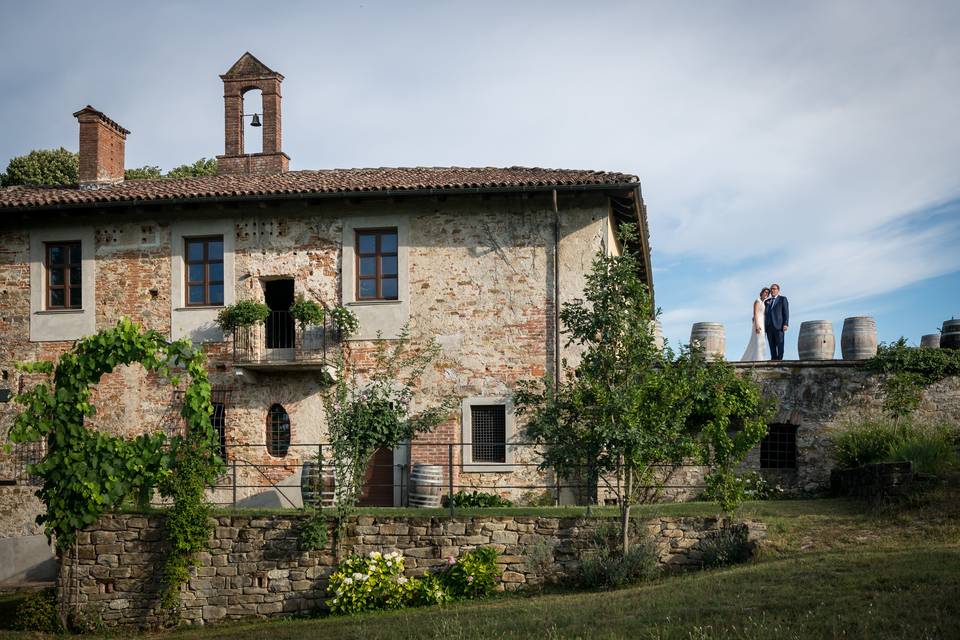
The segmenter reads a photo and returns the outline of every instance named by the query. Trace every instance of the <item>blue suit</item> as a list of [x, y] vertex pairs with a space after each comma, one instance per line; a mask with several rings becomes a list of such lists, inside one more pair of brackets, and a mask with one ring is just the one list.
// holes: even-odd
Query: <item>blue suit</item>
[[784, 349], [784, 327], [789, 325], [789, 303], [787, 298], [782, 295], [766, 300], [764, 313], [765, 321], [765, 331], [768, 341], [772, 360], [782, 360]]

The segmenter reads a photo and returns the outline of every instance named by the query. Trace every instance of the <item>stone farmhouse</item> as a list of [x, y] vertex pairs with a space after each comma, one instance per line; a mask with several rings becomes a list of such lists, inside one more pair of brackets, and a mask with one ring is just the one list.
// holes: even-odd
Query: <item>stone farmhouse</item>
[[[555, 372], [562, 358], [574, 358], [559, 331], [559, 306], [580, 296], [594, 254], [620, 252], [617, 230], [624, 224], [636, 224], [643, 279], [653, 288], [646, 214], [637, 176], [599, 171], [528, 168], [383, 168], [290, 171], [281, 136], [281, 76], [246, 52], [223, 76], [225, 142], [216, 177], [124, 181], [124, 147], [129, 131], [90, 105], [74, 113], [79, 123], [79, 185], [67, 187], [11, 187], [0, 190], [0, 434], [5, 433], [17, 409], [11, 396], [34, 381], [16, 370], [17, 362], [56, 358], [80, 339], [127, 317], [174, 340], [187, 338], [205, 350], [214, 387], [215, 421], [229, 470], [213, 500], [242, 506], [299, 507], [301, 464], [321, 452], [326, 441], [322, 395], [330, 383], [330, 364], [341, 349], [359, 369], [369, 361], [375, 337], [395, 338], [406, 325], [414, 344], [435, 338], [444, 350], [441, 360], [427, 373], [417, 404], [431, 405], [442, 391], [462, 398], [459, 412], [434, 432], [375, 455], [362, 501], [372, 505], [404, 505], [412, 464], [444, 464], [444, 484], [458, 488], [482, 488], [528, 501], [546, 493], [557, 480], [536, 470], [536, 452], [522, 446], [510, 399], [516, 382]], [[877, 407], [877, 382], [850, 362], [766, 363], [746, 366], [781, 403], [771, 433], [747, 463], [800, 492], [822, 492], [829, 483], [829, 433], [851, 407]], [[49, 576], [51, 553], [34, 519], [41, 510], [26, 466], [44, 453], [40, 445], [15, 447], [0, 458], [0, 583]], [[120, 434], [180, 429], [178, 390], [135, 365], [106, 375], [95, 391], [93, 427]], [[330, 307], [343, 304], [359, 318], [360, 330], [344, 341], [328, 326], [303, 328], [290, 317], [289, 306], [300, 296]], [[272, 310], [264, 325], [224, 333], [215, 322], [220, 309], [239, 300], [259, 300]], [[921, 411], [960, 421], [960, 385], [953, 379], [930, 391]], [[244, 93], [261, 92], [262, 152], [244, 152]], [[675, 497], [694, 496], [699, 469], [680, 472]]]
[[[347, 349], [350, 359], [362, 364], [378, 334], [391, 339], [407, 324], [414, 343], [433, 337], [444, 347], [443, 364], [428, 373], [420, 403], [430, 403], [433, 388], [463, 397], [460, 414], [423, 440], [434, 444], [377, 452], [366, 503], [399, 505], [411, 462], [454, 462], [456, 485], [507, 485], [517, 451], [502, 444], [517, 437], [509, 396], [514, 382], [554, 371], [565, 350], [557, 326], [558, 305], [579, 296], [594, 253], [618, 250], [617, 227], [628, 222], [641, 230], [638, 251], [645, 257], [643, 278], [652, 286], [644, 207], [637, 177], [621, 173], [530, 168], [390, 168], [289, 171], [281, 134], [281, 76], [247, 52], [223, 75], [225, 144], [215, 177], [124, 181], [124, 147], [129, 131], [92, 106], [75, 112], [79, 125], [80, 185], [69, 187], [13, 187], [0, 190], [0, 361], [5, 403], [0, 403], [4, 432], [16, 409], [9, 396], [29, 382], [14, 367], [20, 361], [55, 358], [80, 338], [113, 325], [124, 315], [173, 339], [189, 338], [207, 352], [223, 451], [238, 470], [218, 499], [272, 506], [299, 505], [299, 465], [325, 442], [321, 392], [329, 385], [329, 364], [338, 349]], [[138, 367], [125, 367], [104, 378], [95, 393], [96, 428], [132, 435], [148, 430], [179, 428], [177, 393]], [[360, 319], [360, 332], [341, 342], [325, 327], [304, 330], [289, 317], [289, 305], [299, 296], [330, 306], [343, 304]], [[265, 327], [226, 336], [214, 322], [221, 308], [244, 298], [264, 302], [272, 309]], [[262, 93], [262, 153], [245, 153], [243, 95], [253, 89]], [[2, 463], [6, 480], [26, 483], [25, 463], [41, 452], [20, 449]], [[38, 533], [25, 523], [23, 533]]]

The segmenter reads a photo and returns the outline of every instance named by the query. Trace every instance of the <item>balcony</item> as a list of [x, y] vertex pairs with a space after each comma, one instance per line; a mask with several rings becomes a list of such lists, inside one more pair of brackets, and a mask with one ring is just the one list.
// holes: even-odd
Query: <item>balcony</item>
[[234, 328], [233, 333], [233, 361], [235, 366], [254, 371], [299, 371], [328, 369], [341, 345], [340, 332], [328, 318], [320, 325], [301, 326], [288, 311], [272, 311], [264, 323], [254, 326]]

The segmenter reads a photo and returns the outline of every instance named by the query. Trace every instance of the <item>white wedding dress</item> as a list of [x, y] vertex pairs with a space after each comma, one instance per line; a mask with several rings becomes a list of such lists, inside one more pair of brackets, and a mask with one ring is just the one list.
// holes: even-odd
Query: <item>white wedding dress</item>
[[[758, 361], [769, 360], [768, 348], [765, 336], [764, 302], [758, 297], [754, 303], [754, 312], [751, 324], [751, 337], [746, 349], [740, 361]], [[755, 330], [758, 326], [760, 330], [759, 333]]]

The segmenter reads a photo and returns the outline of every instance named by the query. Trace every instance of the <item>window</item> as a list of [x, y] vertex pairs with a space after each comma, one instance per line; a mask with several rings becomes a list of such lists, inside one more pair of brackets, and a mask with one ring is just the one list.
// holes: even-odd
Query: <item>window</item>
[[356, 230], [356, 262], [357, 300], [398, 300], [398, 233], [396, 228], [375, 230]]
[[506, 463], [506, 409], [504, 405], [472, 405], [471, 410], [471, 424], [472, 462], [477, 463]]
[[788, 424], [769, 424], [768, 429], [768, 435], [761, 441], [760, 466], [764, 469], [794, 469], [797, 465], [797, 445], [796, 438], [797, 426]]
[[185, 249], [186, 306], [219, 306], [224, 304], [224, 247], [223, 236], [212, 236], [201, 238], [185, 238]]
[[45, 243], [45, 262], [47, 291], [46, 308], [50, 310], [82, 309], [82, 269], [81, 242], [68, 242], [66, 243]]
[[225, 404], [222, 402], [213, 402], [214, 411], [211, 417], [211, 423], [215, 430], [218, 436], [219, 449], [218, 453], [223, 461], [227, 460], [226, 450], [225, 423]]
[[267, 422], [267, 449], [271, 456], [278, 457], [285, 457], [289, 448], [291, 440], [291, 428], [289, 416], [283, 407], [279, 404], [275, 404], [270, 407]]

